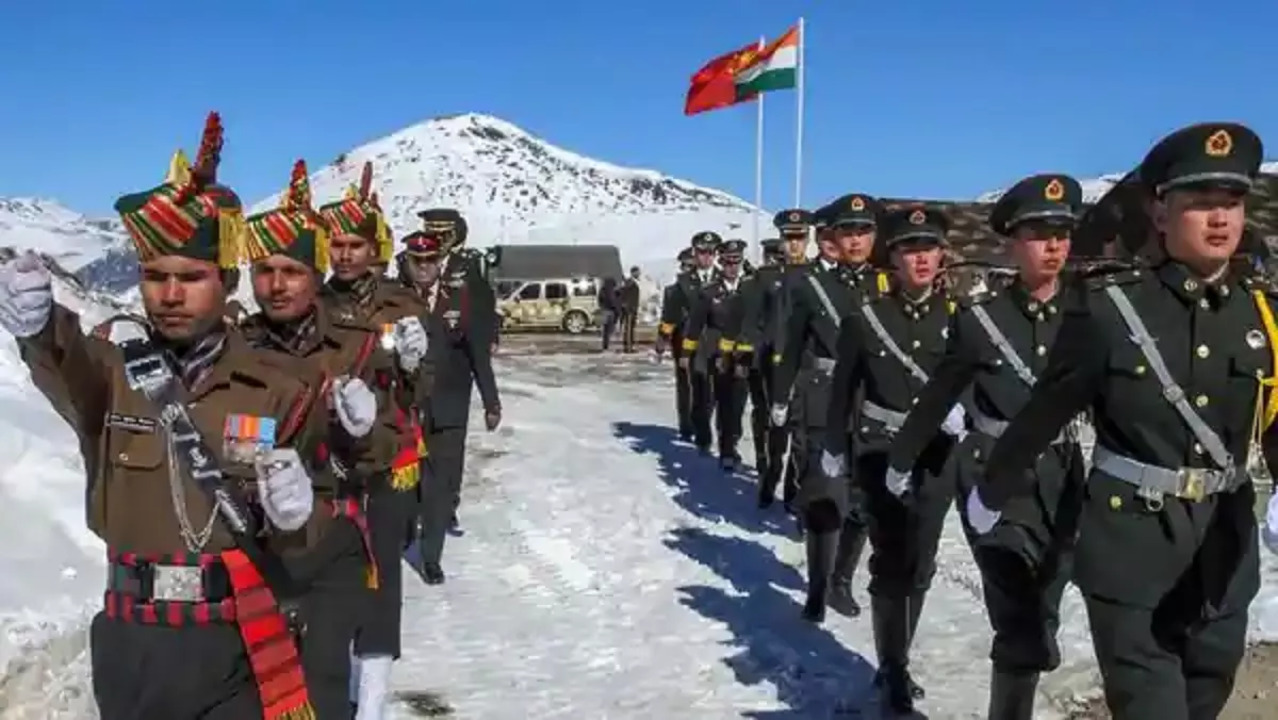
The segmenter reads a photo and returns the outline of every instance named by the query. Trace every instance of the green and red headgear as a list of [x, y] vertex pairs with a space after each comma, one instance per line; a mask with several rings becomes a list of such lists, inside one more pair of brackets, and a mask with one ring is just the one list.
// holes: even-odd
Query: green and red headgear
[[284, 192], [277, 208], [253, 215], [246, 219], [247, 229], [244, 240], [246, 259], [252, 262], [277, 254], [302, 262], [321, 273], [326, 273], [330, 265], [328, 232], [325, 221], [312, 206], [312, 198], [305, 161], [297, 160], [293, 168], [288, 188]]
[[223, 130], [218, 113], [212, 111], [207, 118], [195, 165], [191, 167], [181, 149], [174, 154], [164, 183], [151, 189], [122, 196], [114, 204], [134, 244], [140, 263], [161, 257], [176, 255], [215, 263], [224, 268], [236, 267], [241, 259], [244, 228], [242, 205], [237, 195], [228, 187], [217, 184], [216, 177], [223, 141]]
[[376, 194], [371, 191], [372, 173], [372, 162], [364, 162], [359, 185], [353, 185], [348, 188], [342, 200], [320, 206], [319, 211], [332, 235], [350, 234], [360, 236], [376, 245], [379, 263], [388, 263], [393, 253], [393, 239], [387, 225]]

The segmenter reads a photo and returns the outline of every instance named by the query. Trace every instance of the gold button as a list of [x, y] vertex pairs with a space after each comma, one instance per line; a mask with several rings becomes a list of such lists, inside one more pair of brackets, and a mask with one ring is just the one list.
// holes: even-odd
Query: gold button
[[1218, 290], [1219, 294], [1223, 297], [1227, 297], [1231, 291], [1227, 285], [1220, 285]]
[[918, 401], [918, 396], [914, 396], [916, 397], [911, 398], [911, 405], [916, 405]]
[[881, 357], [885, 356], [885, 351], [883, 350], [879, 350], [877, 353], [878, 356]]
[[1123, 505], [1122, 497], [1115, 495], [1111, 495], [1109, 499], [1109, 506], [1111, 510], [1121, 510]]
[[1203, 309], [1210, 309], [1210, 304], [1206, 298], [1204, 298], [1199, 300], [1199, 306]]
[[980, 448], [979, 447], [973, 449], [972, 455], [974, 459], [980, 459], [982, 455]]
[[1195, 291], [1198, 287], [1197, 281], [1193, 279], [1186, 279], [1183, 284], [1184, 290], [1191, 292]]
[[912, 343], [912, 347], [916, 349], [920, 347], [922, 343], [918, 340], [914, 340]]
[[1200, 408], [1204, 407], [1209, 403], [1209, 398], [1205, 394], [1201, 394], [1196, 396], [1194, 400], [1195, 405]]
[[1205, 359], [1210, 355], [1210, 351], [1208, 347], [1204, 344], [1200, 344], [1195, 350], [1196, 354], [1199, 358]]
[[118, 459], [123, 462], [127, 462], [129, 459], [129, 454], [122, 452], [118, 454]]
[[1038, 310], [1039, 306], [1037, 302], [1030, 302], [1027, 307], [1029, 312], [1035, 312]]
[[1035, 351], [1038, 356], [1042, 356], [1046, 355], [1047, 351], [1047, 347], [1040, 344], [1035, 349]]
[[1140, 375], [1145, 374], [1146, 370], [1146, 366], [1142, 365], [1137, 365], [1134, 369], [1135, 374]]
[[1204, 450], [1203, 446], [1199, 443], [1195, 442], [1192, 447], [1194, 453], [1199, 454], [1203, 454]]
[[1055, 305], [1048, 304], [1047, 309], [1048, 314], [1054, 314], [1058, 311]]

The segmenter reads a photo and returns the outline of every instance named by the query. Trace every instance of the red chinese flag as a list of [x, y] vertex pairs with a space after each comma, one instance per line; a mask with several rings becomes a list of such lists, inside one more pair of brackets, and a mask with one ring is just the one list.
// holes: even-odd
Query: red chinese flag
[[753, 43], [742, 48], [717, 57], [709, 62], [692, 76], [685, 103], [685, 115], [689, 116], [699, 113], [731, 106], [743, 102], [754, 100], [754, 95], [738, 98], [735, 80], [735, 72], [749, 63], [749, 59], [758, 53], [758, 43]]

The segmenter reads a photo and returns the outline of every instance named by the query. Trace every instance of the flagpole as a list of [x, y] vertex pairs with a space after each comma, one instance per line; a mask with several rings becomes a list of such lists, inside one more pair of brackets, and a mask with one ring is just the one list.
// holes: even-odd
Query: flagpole
[[[766, 93], [758, 93], [757, 98], [756, 129], [756, 136], [755, 149], [756, 153], [755, 176], [755, 211], [753, 215], [753, 249], [756, 254], [756, 260], [762, 263], [761, 234], [761, 225], [760, 214], [762, 210], [763, 194], [764, 104]], [[762, 50], [766, 45], [766, 37], [760, 36], [758, 49]]]
[[796, 137], [795, 160], [794, 195], [794, 207], [801, 207], [803, 143], [804, 114], [805, 76], [806, 63], [805, 58], [806, 35], [804, 19], [800, 17], [798, 24], [798, 40], [796, 78]]

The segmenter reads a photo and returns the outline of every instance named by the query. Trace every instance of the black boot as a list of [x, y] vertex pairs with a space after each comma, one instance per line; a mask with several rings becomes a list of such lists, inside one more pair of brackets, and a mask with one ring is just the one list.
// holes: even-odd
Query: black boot
[[808, 581], [807, 596], [803, 611], [803, 618], [818, 624], [824, 620], [830, 579], [834, 564], [835, 554], [839, 540], [839, 532], [810, 533], [805, 540], [807, 556], [807, 567]]
[[[926, 597], [926, 591], [918, 591], [909, 597], [908, 604], [909, 639], [907, 643], [907, 650], [912, 647], [913, 642], [920, 620]], [[925, 690], [907, 673], [907, 677], [912, 697], [916, 700], [921, 700], [925, 698]]]
[[1036, 688], [1039, 678], [1039, 673], [1017, 674], [1002, 672], [996, 669], [992, 674], [988, 713], [987, 720], [1032, 720]]
[[858, 617], [861, 613], [861, 607], [852, 594], [852, 580], [861, 557], [867, 537], [865, 527], [846, 522], [840, 534], [840, 540], [833, 569], [831, 583], [827, 601], [832, 610], [847, 617]]
[[872, 619], [875, 644], [879, 667], [875, 682], [881, 689], [886, 707], [895, 713], [904, 714], [913, 712], [915, 699], [911, 690], [911, 680], [907, 669], [909, 636], [908, 599], [874, 596], [871, 600]]

